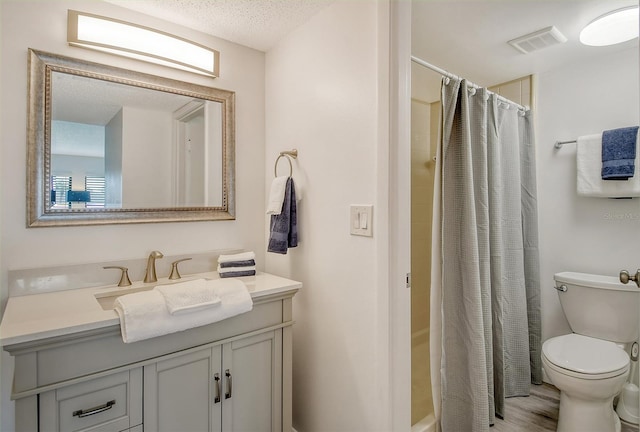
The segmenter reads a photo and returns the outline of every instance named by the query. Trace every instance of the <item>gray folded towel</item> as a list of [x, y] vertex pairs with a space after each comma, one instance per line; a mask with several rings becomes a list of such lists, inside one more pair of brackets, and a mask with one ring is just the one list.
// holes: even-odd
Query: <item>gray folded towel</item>
[[249, 260], [235, 261], [223, 262], [219, 263], [220, 268], [238, 267], [242, 267], [255, 266], [255, 262], [254, 258]]
[[268, 252], [271, 252], [283, 254], [287, 253], [288, 248], [296, 247], [298, 243], [297, 220], [297, 214], [295, 190], [293, 179], [289, 178], [286, 185], [285, 196], [282, 211], [279, 215], [271, 215], [270, 233], [268, 245]]
[[602, 135], [602, 165], [601, 176], [603, 180], [626, 180], [634, 176], [637, 141], [637, 135], [639, 127], [630, 127], [604, 131]]
[[231, 272], [219, 273], [220, 278], [230, 278], [235, 277], [252, 276], [256, 274], [256, 270], [250, 270], [246, 271], [241, 271]]

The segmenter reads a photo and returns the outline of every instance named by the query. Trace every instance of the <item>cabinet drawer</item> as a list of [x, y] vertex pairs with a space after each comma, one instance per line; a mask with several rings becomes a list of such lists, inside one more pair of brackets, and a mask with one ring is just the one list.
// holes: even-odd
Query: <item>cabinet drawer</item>
[[72, 385], [40, 394], [40, 431], [55, 431], [74, 432], [78, 431], [107, 432], [117, 432], [125, 430], [142, 422], [141, 400], [142, 396], [142, 371], [140, 367], [132, 370], [118, 373]]

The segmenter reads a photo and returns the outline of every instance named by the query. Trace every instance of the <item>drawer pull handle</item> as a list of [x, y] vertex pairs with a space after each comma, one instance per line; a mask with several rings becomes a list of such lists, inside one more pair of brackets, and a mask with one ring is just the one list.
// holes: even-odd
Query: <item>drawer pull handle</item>
[[78, 410], [73, 412], [73, 416], [77, 416], [77, 417], [81, 418], [97, 414], [108, 410], [112, 408], [116, 403], [115, 399], [107, 402], [103, 405], [84, 410]]
[[214, 376], [216, 393], [215, 392], [214, 404], [216, 404], [220, 402], [221, 401], [220, 394], [220, 377], [218, 373], [217, 372]]
[[227, 390], [225, 394], [225, 399], [228, 399], [232, 397], [232, 377], [230, 372], [228, 368], [225, 371], [225, 375], [227, 379]]

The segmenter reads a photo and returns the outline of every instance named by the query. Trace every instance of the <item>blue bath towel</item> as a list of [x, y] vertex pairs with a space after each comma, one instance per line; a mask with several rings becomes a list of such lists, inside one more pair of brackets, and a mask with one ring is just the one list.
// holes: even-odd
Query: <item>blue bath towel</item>
[[604, 131], [602, 135], [602, 166], [601, 175], [603, 180], [626, 180], [634, 176], [637, 141], [638, 126], [630, 127]]
[[283, 254], [287, 253], [288, 248], [296, 247], [298, 243], [297, 220], [297, 214], [295, 190], [293, 179], [289, 178], [287, 181], [282, 211], [279, 215], [271, 215], [270, 232], [268, 247], [268, 252], [271, 252]]

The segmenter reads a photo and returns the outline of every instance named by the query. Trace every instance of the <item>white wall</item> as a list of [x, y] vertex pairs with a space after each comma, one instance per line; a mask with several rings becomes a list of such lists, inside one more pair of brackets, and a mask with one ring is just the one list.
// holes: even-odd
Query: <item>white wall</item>
[[117, 208], [121, 208], [122, 204], [123, 186], [122, 182], [123, 160], [122, 161], [123, 149], [122, 131], [123, 129], [123, 110], [121, 109], [113, 117], [105, 127], [105, 183], [110, 186], [106, 190], [105, 203], [108, 207]]
[[[264, 269], [264, 182], [265, 178], [264, 149], [264, 53], [98, 1], [57, 1], [35, 2], [1, 0], [0, 67], [0, 129], [1, 133], [0, 164], [0, 218], [1, 222], [0, 283], [0, 297], [4, 306], [7, 296], [7, 270], [14, 269], [144, 258], [154, 248], [168, 255], [175, 255], [229, 248], [242, 248], [256, 251], [258, 269]], [[236, 92], [236, 221], [119, 225], [27, 229], [25, 216], [27, 61], [28, 47], [36, 49], [220, 88]], [[221, 52], [220, 78], [213, 79], [172, 69], [73, 47], [66, 45], [67, 9], [75, 9], [134, 22], [167, 31], [215, 48]], [[11, 387], [12, 362], [3, 351], [2, 355], [0, 389], [1, 396], [0, 431], [13, 430], [13, 404], [8, 400]], [[168, 274], [170, 263], [159, 261], [158, 269], [159, 274]]]
[[[373, 238], [349, 235], [349, 204], [374, 204], [374, 219], [382, 218], [383, 203], [376, 202], [378, 167], [388, 162], [376, 159], [379, 143], [378, 114], [387, 107], [380, 101], [379, 84], [385, 77], [379, 72], [386, 64], [377, 51], [379, 39], [389, 39], [378, 26], [379, 12], [378, 3], [366, 2], [335, 2], [289, 35], [266, 55], [266, 159], [267, 189], [273, 177], [273, 164], [280, 151], [297, 148], [300, 156], [294, 163], [294, 179], [305, 191], [298, 207], [300, 245], [286, 255], [266, 254], [267, 270], [302, 281], [304, 286], [294, 299], [294, 348], [293, 415], [294, 427], [300, 432], [327, 431], [372, 431], [385, 430], [383, 417], [388, 406], [380, 406], [381, 393], [388, 394], [389, 388], [380, 383], [385, 377], [378, 372], [386, 360], [379, 355], [379, 340], [385, 337], [376, 331], [388, 305], [382, 301], [379, 292], [387, 287], [386, 281], [377, 281], [377, 255], [380, 239], [385, 237], [381, 227], [376, 223]], [[288, 172], [288, 164], [281, 162], [279, 173]]]
[[[174, 156], [173, 141], [173, 118], [172, 113], [164, 111], [156, 111], [127, 106], [121, 110], [123, 119], [122, 140], [126, 144], [122, 146], [122, 208], [152, 208], [169, 207], [172, 203], [172, 161]], [[134, 145], [126, 145], [130, 143], [137, 143]]]
[[639, 123], [638, 52], [637, 46], [593, 61], [572, 65], [538, 75], [538, 109], [537, 164], [539, 211], [543, 340], [571, 331], [562, 312], [556, 292], [553, 288], [553, 274], [562, 271], [573, 271], [616, 276], [621, 269], [633, 271], [640, 266], [640, 198], [624, 200], [578, 197], [576, 193], [576, 144], [568, 144], [558, 151], [552, 147], [556, 140], [568, 140], [614, 128], [635, 125]]

